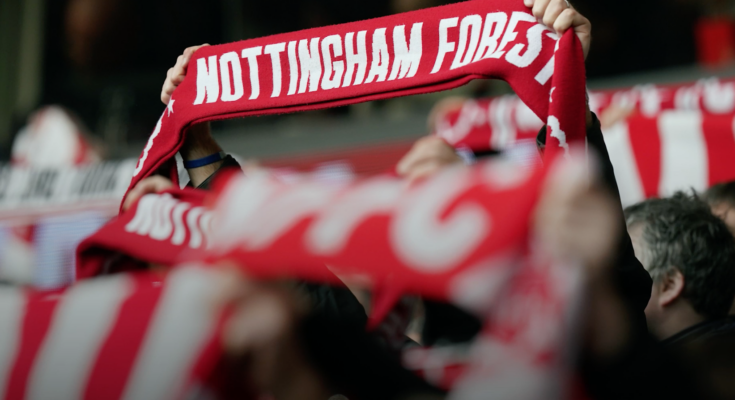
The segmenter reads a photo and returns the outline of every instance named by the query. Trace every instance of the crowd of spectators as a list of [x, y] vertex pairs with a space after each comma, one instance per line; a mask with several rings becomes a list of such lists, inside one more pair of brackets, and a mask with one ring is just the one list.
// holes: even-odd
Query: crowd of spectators
[[[722, 399], [735, 398], [735, 289], [735, 183], [722, 183], [701, 194], [680, 192], [668, 198], [653, 199], [622, 209], [617, 184], [598, 118], [587, 109], [587, 157], [574, 157], [552, 172], [533, 219], [533, 228], [550, 258], [580, 262], [586, 274], [581, 333], [572, 340], [576, 350], [574, 368], [581, 389], [570, 397], [602, 399], [703, 398]], [[481, 334], [482, 322], [476, 314], [453, 305], [417, 299], [401, 302], [410, 323], [402, 327], [405, 338], [397, 349], [364, 329], [369, 317], [370, 292], [348, 281], [344, 288], [293, 280], [278, 286], [256, 282], [227, 269], [219, 291], [233, 309], [222, 339], [231, 359], [227, 360], [228, 390], [238, 396], [250, 395], [264, 399], [430, 399], [453, 398], [453, 393], [434, 386], [403, 368], [395, 353], [412, 347], [469, 345]], [[462, 168], [466, 161], [442, 139], [430, 137], [419, 140], [397, 166], [397, 175], [411, 182], [429, 178], [447, 168]], [[180, 154], [186, 162], [224, 151], [212, 136], [208, 123], [191, 127]], [[240, 166], [231, 156], [220, 161], [187, 170], [192, 188], [209, 191], [215, 177]], [[165, 105], [184, 78], [191, 56], [200, 47], [191, 47], [169, 71], [160, 97]], [[134, 205], [142, 196], [172, 188], [174, 184], [160, 175], [143, 180], [128, 196], [122, 210]], [[327, 12], [292, 12], [279, 22], [290, 28], [331, 23]], [[568, 4], [563, 0], [525, 0], [538, 18], [553, 27], [559, 14], [551, 11]], [[376, 15], [426, 6], [419, 0], [363, 4]], [[590, 22], [580, 14], [563, 29], [574, 29], [588, 51], [590, 44]], [[253, 2], [254, 16], [283, 3]], [[545, 129], [538, 135], [537, 148], [543, 153], [546, 135]], [[75, 60], [83, 64], [85, 49], [74, 47]], [[475, 398], [493, 398], [492, 389]], [[634, 12], [649, 19], [655, 12]], [[294, 10], [305, 3], [289, 2]], [[660, 18], [657, 23], [672, 23], [670, 19]], [[260, 312], [254, 312], [251, 304], [258, 304]], [[162, 274], [161, 266], [149, 266]], [[477, 155], [477, 159], [498, 155]]]

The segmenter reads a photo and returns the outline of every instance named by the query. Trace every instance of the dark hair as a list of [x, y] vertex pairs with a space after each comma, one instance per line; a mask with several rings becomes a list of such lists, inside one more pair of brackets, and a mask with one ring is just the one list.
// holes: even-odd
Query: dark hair
[[696, 312], [709, 319], [723, 317], [727, 315], [735, 298], [735, 240], [723, 221], [711, 213], [709, 205], [694, 194], [688, 195], [680, 191], [672, 197], [664, 199], [652, 199], [626, 209], [626, 221], [629, 227], [643, 223], [643, 238], [647, 247], [640, 260], [650, 273], [655, 281], [677, 270], [683, 274], [685, 283], [683, 296], [689, 300]]
[[711, 206], [715, 206], [719, 204], [725, 203], [735, 207], [735, 181], [717, 184], [709, 188], [703, 195], [704, 200]]

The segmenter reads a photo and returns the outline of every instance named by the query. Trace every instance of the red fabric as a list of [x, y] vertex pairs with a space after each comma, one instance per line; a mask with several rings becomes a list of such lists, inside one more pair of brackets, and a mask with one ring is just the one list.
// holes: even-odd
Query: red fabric
[[444, 300], [462, 296], [456, 290], [466, 277], [481, 269], [490, 268], [499, 271], [493, 278], [502, 281], [513, 257], [524, 252], [528, 228], [528, 222], [539, 193], [543, 172], [535, 168], [524, 169], [515, 164], [497, 161], [466, 170], [450, 170], [422, 183], [407, 187], [399, 178], [375, 177], [340, 189], [325, 183], [309, 182], [287, 185], [266, 177], [235, 177], [217, 200], [213, 224], [217, 227], [212, 233], [212, 259], [233, 259], [246, 268], [249, 275], [263, 278], [286, 277], [322, 281], [327, 279], [321, 266], [328, 265], [344, 273], [359, 273], [390, 297], [397, 293], [415, 293]]
[[700, 19], [695, 27], [695, 37], [696, 41], [698, 62], [703, 65], [709, 67], [718, 67], [726, 65], [735, 60], [735, 21], [726, 17], [711, 17]]
[[[370, 282], [389, 303], [399, 294], [416, 294], [461, 305], [479, 313], [487, 323], [482, 335], [474, 344], [469, 359], [449, 358], [445, 360], [419, 355], [411, 367], [437, 383], [458, 390], [457, 398], [478, 398], [470, 393], [487, 393], [490, 389], [509, 394], [507, 398], [527, 398], [540, 388], [513, 386], [506, 373], [521, 378], [546, 379], [567, 370], [566, 357], [573, 331], [581, 284], [580, 270], [569, 265], [552, 265], [540, 259], [526, 258], [529, 221], [542, 184], [543, 172], [539, 166], [525, 171], [509, 161], [487, 161], [470, 169], [448, 170], [428, 180], [409, 187], [396, 178], [378, 177], [340, 188], [318, 183], [282, 184], [266, 177], [236, 177], [221, 193], [215, 207], [212, 260], [234, 260], [249, 276], [266, 279], [284, 277], [326, 282], [318, 267], [326, 264], [344, 274], [355, 274]], [[570, 386], [565, 384], [547, 390], [559, 390]]]
[[[180, 190], [172, 190], [159, 194], [150, 194], [145, 196], [127, 211], [108, 223], [77, 246], [76, 269], [77, 280], [82, 280], [106, 273], [126, 271], [147, 268], [149, 263], [171, 266], [178, 261], [181, 253], [188, 249], [204, 249], [208, 244], [210, 212], [203, 207], [206, 192], [187, 188]], [[141, 266], [140, 261], [147, 264]]]
[[648, 117], [654, 117], [663, 111], [674, 110], [699, 110], [712, 114], [727, 114], [735, 112], [735, 80], [731, 79], [708, 78], [693, 82], [665, 85], [657, 85], [645, 84], [623, 89], [590, 92], [590, 107], [593, 112], [600, 114], [612, 106], [630, 108]]
[[130, 296], [121, 306], [117, 320], [106, 340], [100, 350], [99, 355], [91, 371], [85, 390], [85, 399], [91, 400], [100, 399], [113, 399], [121, 397], [146, 334], [157, 304], [161, 295], [161, 290], [150, 290], [152, 283], [150, 276], [139, 275], [134, 277], [135, 281], [135, 295]]
[[22, 326], [20, 328], [23, 335], [10, 371], [4, 398], [8, 400], [25, 399], [27, 384], [35, 360], [50, 327], [54, 313], [57, 307], [59, 297], [57, 293], [30, 292], [26, 293], [26, 301]]
[[[603, 133], [617, 177], [624, 205], [629, 205], [651, 197], [663, 197], [671, 195], [675, 190], [704, 190], [714, 184], [735, 180], [735, 167], [731, 161], [735, 158], [735, 82], [731, 80], [707, 79], [683, 85], [663, 86], [644, 85], [622, 90], [595, 92], [590, 93], [590, 107], [602, 117], [611, 107], [631, 109], [632, 113], [628, 118], [613, 126], [605, 127]], [[475, 151], [502, 150], [521, 140], [533, 140], [543, 124], [517, 97], [506, 96], [490, 99], [468, 100], [458, 109], [448, 112], [437, 119], [435, 133], [457, 148], [468, 147]]]
[[709, 184], [712, 185], [729, 181], [735, 179], [735, 163], [733, 163], [735, 155], [735, 135], [733, 131], [733, 115], [714, 115], [703, 118], [703, 131], [705, 142], [707, 147], [709, 171]]
[[[131, 396], [131, 388], [143, 389], [148, 394], [158, 393], [161, 399], [188, 398], [191, 390], [200, 393], [217, 389], [209, 384], [214, 365], [211, 360], [220, 360], [222, 352], [218, 339], [222, 321], [220, 312], [209, 304], [215, 291], [208, 272], [194, 268], [185, 268], [174, 273], [163, 281], [153, 274], [122, 274], [115, 277], [88, 281], [59, 292], [47, 293], [29, 293], [5, 287], [0, 289], [0, 296], [7, 300], [17, 297], [23, 299], [18, 303], [19, 310], [12, 310], [7, 303], [3, 310], [20, 313], [17, 325], [3, 326], [3, 331], [17, 329], [19, 334], [15, 340], [0, 340], [0, 354], [17, 354], [14, 360], [0, 360], [0, 380], [8, 383], [6, 387], [0, 386], [0, 398], [18, 400], [29, 398], [32, 392], [53, 393], [58, 387], [60, 398], [70, 398], [69, 388], [81, 398], [113, 400]], [[73, 352], [81, 343], [53, 340], [54, 335], [64, 334], [61, 327], [67, 320], [78, 318], [88, 311], [90, 303], [105, 303], [113, 315], [96, 335], [101, 335], [100, 341], [93, 340], [79, 357], [89, 358], [89, 363], [76, 363], [58, 359], [59, 354]], [[151, 362], [163, 369], [155, 371], [155, 379], [145, 382], [145, 377], [138, 376], [135, 383], [134, 374], [136, 369], [153, 370]], [[91, 320], [89, 325], [81, 323], [73, 327], [72, 335], [87, 335], [96, 322]], [[163, 329], [170, 331], [178, 330], [183, 334], [162, 338], [151, 338], [155, 331]], [[110, 287], [111, 282], [128, 288], [122, 296], [97, 287]], [[183, 330], [192, 330], [192, 325], [187, 321], [188, 317], [205, 325], [204, 329], [193, 335]], [[180, 360], [186, 364], [178, 372], [168, 359], [178, 357], [182, 352], [188, 355]], [[150, 351], [158, 351], [163, 360], [153, 360], [147, 357]], [[155, 339], [146, 347], [142, 343]], [[56, 354], [57, 358], [48, 358], [49, 354]]]
[[661, 176], [661, 142], [659, 134], [657, 118], [649, 118], [641, 116], [637, 116], [628, 121], [629, 132], [633, 133], [629, 135], [631, 145], [640, 176], [645, 198], [657, 197], [659, 193], [659, 184]]
[[[168, 174], [172, 158], [182, 145], [186, 128], [194, 123], [220, 119], [300, 111], [340, 106], [366, 101], [445, 90], [462, 85], [473, 79], [494, 77], [506, 80], [535, 113], [545, 120], [552, 115], [560, 121], [559, 132], [564, 132], [569, 143], [584, 138], [584, 88], [585, 76], [582, 49], [576, 36], [570, 31], [557, 42], [554, 34], [539, 24], [520, 0], [494, 0], [490, 1], [472, 1], [375, 19], [202, 48], [192, 57], [186, 78], [176, 90], [140, 157], [130, 188], [168, 163], [164, 171]], [[464, 23], [466, 48], [473, 54], [483, 33], [486, 16], [507, 18], [506, 31], [498, 37], [506, 46], [495, 53], [498, 58], [487, 58], [476, 61], [464, 52], [456, 68], [452, 69], [457, 51], [461, 53], [460, 32]], [[345, 68], [346, 40], [348, 32], [359, 39], [364, 30], [366, 39], [365, 83], [355, 84], [358, 65], [344, 88], [344, 78], [337, 82], [338, 70]], [[395, 60], [403, 47], [408, 50], [422, 49], [417, 68], [401, 70]], [[281, 43], [283, 52], [270, 56], [264, 53]], [[291, 59], [298, 59], [299, 68], [290, 69]], [[440, 32], [446, 32], [445, 45], [441, 46]], [[205, 90], [208, 75], [211, 79], [210, 91]], [[273, 58], [281, 71], [274, 73]], [[550, 93], [555, 87], [554, 102], [550, 102]], [[512, 21], [517, 22], [515, 30], [509, 30]], [[304, 72], [314, 70], [307, 81]], [[282, 89], [274, 91], [278, 80]], [[290, 80], [298, 72], [299, 80]], [[222, 81], [223, 73], [231, 79]], [[464, 57], [469, 64], [461, 66]], [[289, 95], [292, 85], [295, 90], [293, 95]], [[325, 62], [325, 54], [333, 63]], [[308, 52], [312, 61], [306, 62]], [[175, 182], [177, 174], [170, 174]]]
[[[437, 117], [434, 134], [439, 136], [455, 147], [464, 147], [477, 151], [485, 151], [489, 149], [501, 150], [517, 141], [526, 139], [533, 140], [544, 123], [516, 96], [502, 96], [502, 97], [467, 100], [459, 109], [453, 109]], [[652, 85], [639, 85], [631, 88], [590, 92], [590, 109], [601, 117], [611, 107], [630, 109], [633, 116], [639, 115], [654, 120], [664, 112], [675, 110], [698, 110], [707, 115], [729, 115], [735, 113], [735, 83], [732, 79], [720, 80], [713, 78], [685, 84], [656, 86]], [[631, 127], [632, 131], [643, 134], [648, 127]], [[635, 123], [645, 123], [643, 119]]]

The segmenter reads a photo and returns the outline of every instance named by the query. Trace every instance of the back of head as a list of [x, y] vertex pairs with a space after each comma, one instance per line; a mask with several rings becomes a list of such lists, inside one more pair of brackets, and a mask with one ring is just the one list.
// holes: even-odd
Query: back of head
[[735, 181], [717, 184], [709, 188], [704, 194], [703, 199], [712, 207], [723, 204], [731, 207], [735, 207]]
[[697, 313], [708, 319], [720, 318], [727, 315], [735, 297], [735, 240], [723, 221], [714, 215], [707, 204], [696, 196], [679, 192], [670, 198], [649, 200], [626, 209], [626, 218], [629, 230], [641, 225], [644, 247], [641, 261], [655, 281], [678, 270], [683, 275], [685, 283], [682, 295], [692, 306]]
[[704, 197], [705, 201], [708, 203], [712, 210], [718, 217], [722, 218], [729, 227], [731, 231], [735, 234], [735, 206], [735, 181], [731, 182], [718, 184], [713, 186], [705, 192]]

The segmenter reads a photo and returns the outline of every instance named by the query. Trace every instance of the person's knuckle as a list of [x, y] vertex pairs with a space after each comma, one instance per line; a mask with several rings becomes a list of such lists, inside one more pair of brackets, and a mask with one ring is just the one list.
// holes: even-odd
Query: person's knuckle
[[535, 2], [535, 3], [532, 9], [532, 14], [538, 19], [542, 18], [544, 16], [546, 9], [546, 5], [541, 2]]
[[558, 19], [554, 17], [554, 15], [547, 12], [543, 17], [542, 21], [544, 25], [549, 26], [553, 26], [558, 20]]

